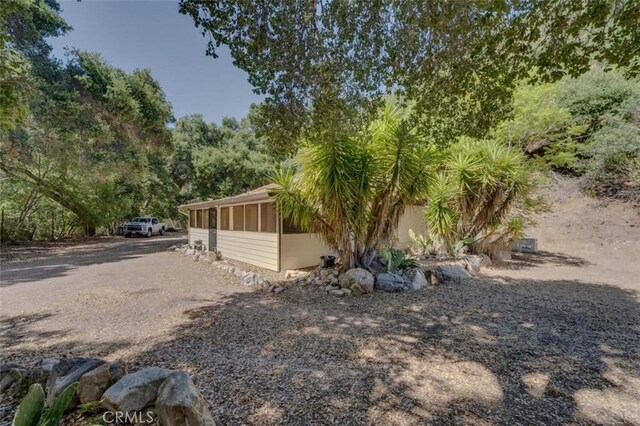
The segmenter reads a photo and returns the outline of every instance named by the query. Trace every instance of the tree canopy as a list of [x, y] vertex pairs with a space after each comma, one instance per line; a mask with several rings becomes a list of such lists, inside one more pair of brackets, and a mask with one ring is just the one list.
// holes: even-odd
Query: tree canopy
[[222, 43], [230, 48], [235, 65], [246, 71], [256, 91], [268, 95], [263, 110], [265, 119], [269, 124], [270, 139], [282, 153], [294, 153], [300, 135], [325, 139], [335, 133], [356, 131], [376, 109], [385, 93], [396, 93], [415, 104], [415, 117], [422, 132], [440, 142], [450, 141], [463, 134], [479, 137], [504, 118], [509, 109], [510, 95], [520, 79], [527, 78], [552, 82], [566, 75], [574, 76], [587, 72], [592, 61], [604, 62], [610, 67], [621, 67], [629, 76], [640, 73], [640, 34], [637, 29], [640, 4], [635, 0], [591, 0], [584, 2], [570, 2], [557, 0], [440, 2], [427, 2], [311, 0], [290, 0], [276, 3], [226, 0], [215, 1], [181, 0], [181, 11], [194, 19], [195, 24], [210, 40], [207, 54], [214, 56]]

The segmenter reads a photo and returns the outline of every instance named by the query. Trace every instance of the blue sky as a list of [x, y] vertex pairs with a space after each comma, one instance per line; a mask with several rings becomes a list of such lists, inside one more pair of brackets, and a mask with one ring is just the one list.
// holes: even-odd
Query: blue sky
[[251, 103], [258, 102], [262, 99], [253, 93], [245, 72], [233, 66], [231, 57], [226, 48], [221, 48], [217, 60], [204, 55], [207, 41], [195, 27], [191, 18], [178, 13], [178, 1], [111, 1], [84, 0], [80, 2], [65, 0], [60, 1], [63, 18], [75, 29], [64, 36], [50, 40], [56, 56], [63, 57], [66, 46], [98, 52], [111, 64], [128, 71], [138, 68], [150, 68], [154, 77], [161, 83], [168, 99], [173, 105], [175, 118], [192, 113], [201, 113], [207, 121], [219, 122], [223, 116], [245, 117]]

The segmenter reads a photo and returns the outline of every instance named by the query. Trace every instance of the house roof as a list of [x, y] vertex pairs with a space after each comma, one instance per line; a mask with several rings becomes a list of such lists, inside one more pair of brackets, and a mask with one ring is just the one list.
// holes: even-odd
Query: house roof
[[215, 199], [180, 205], [179, 208], [195, 209], [212, 207], [217, 206], [252, 202], [267, 201], [271, 200], [274, 198], [269, 196], [269, 191], [277, 186], [276, 184], [268, 184], [238, 195], [217, 199]]

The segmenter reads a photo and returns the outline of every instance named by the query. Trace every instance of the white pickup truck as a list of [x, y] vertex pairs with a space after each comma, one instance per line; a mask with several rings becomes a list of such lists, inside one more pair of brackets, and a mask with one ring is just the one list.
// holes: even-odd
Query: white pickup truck
[[124, 226], [124, 234], [127, 238], [133, 235], [141, 235], [150, 237], [154, 234], [164, 235], [166, 229], [165, 224], [158, 221], [158, 219], [154, 217], [138, 217], [134, 218]]

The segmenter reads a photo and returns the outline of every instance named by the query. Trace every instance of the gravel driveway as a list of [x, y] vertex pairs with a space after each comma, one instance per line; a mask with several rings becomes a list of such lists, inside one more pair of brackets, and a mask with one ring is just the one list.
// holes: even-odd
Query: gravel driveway
[[236, 280], [221, 272], [211, 271], [185, 257], [177, 256], [166, 251], [168, 246], [184, 241], [184, 236], [124, 239], [120, 238], [68, 248], [64, 252], [25, 262], [12, 262], [3, 264], [0, 276], [0, 308], [2, 325], [0, 343], [5, 351], [27, 354], [33, 351], [44, 354], [89, 353], [102, 355], [108, 358], [126, 357], [134, 353], [140, 353], [167, 338], [189, 318], [183, 312], [206, 305], [210, 306], [221, 302], [234, 293], [246, 291]]

